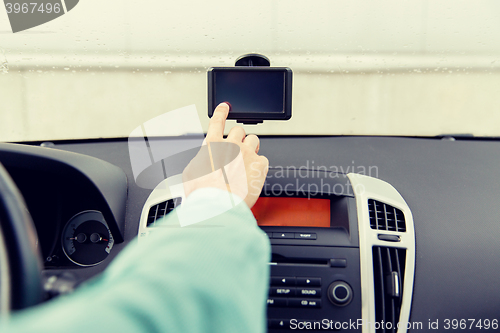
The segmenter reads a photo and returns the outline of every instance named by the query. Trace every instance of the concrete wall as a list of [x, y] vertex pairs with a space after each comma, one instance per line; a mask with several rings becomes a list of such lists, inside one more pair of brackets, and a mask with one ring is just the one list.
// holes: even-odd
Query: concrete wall
[[157, 115], [195, 103], [205, 130], [207, 126], [206, 69], [212, 66], [231, 66], [239, 55], [255, 51], [269, 56], [274, 66], [290, 66], [294, 71], [293, 117], [289, 122], [270, 122], [247, 129], [258, 134], [282, 134], [437, 135], [445, 133], [471, 133], [482, 136], [500, 136], [500, 45], [498, 35], [500, 28], [500, 3], [496, 0], [382, 0], [378, 1], [358, 0], [255, 0], [250, 7], [247, 2], [230, 0], [207, 1], [203, 0], [180, 1], [84, 0], [64, 16], [23, 32], [12, 34], [6, 12], [0, 9], [0, 141], [18, 141], [108, 137], [127, 137], [134, 128]]
[[[256, 126], [247, 126], [247, 131], [259, 134], [396, 135], [437, 135], [445, 133], [472, 133], [483, 136], [498, 136], [500, 120], [500, 72], [463, 72], [434, 71], [426, 73], [410, 72], [381, 73], [294, 73], [293, 118], [287, 122], [269, 122]], [[14, 71], [0, 75], [0, 141], [19, 141], [111, 137], [127, 137], [133, 129], [150, 119], [163, 113], [191, 104], [196, 105], [204, 129], [207, 129], [206, 73], [202, 71], [124, 70], [78, 71], [64, 70]], [[226, 132], [235, 124], [232, 120], [226, 128]]]

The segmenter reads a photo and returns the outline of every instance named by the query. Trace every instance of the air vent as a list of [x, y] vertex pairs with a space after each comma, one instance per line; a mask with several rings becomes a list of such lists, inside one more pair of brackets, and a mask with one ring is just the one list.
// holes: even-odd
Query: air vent
[[402, 211], [394, 207], [376, 200], [370, 199], [368, 201], [369, 213], [370, 225], [372, 229], [392, 231], [405, 232], [406, 230], [406, 223], [404, 215]]
[[176, 198], [170, 199], [152, 206], [149, 211], [147, 222], [148, 227], [152, 225], [158, 220], [166, 215], [181, 203], [182, 199], [182, 198], [178, 197]]
[[406, 249], [383, 247], [373, 247], [374, 289], [375, 287], [375, 315], [377, 323], [387, 323], [376, 330], [377, 333], [396, 332], [401, 310], [401, 306], [403, 294], [406, 257]]

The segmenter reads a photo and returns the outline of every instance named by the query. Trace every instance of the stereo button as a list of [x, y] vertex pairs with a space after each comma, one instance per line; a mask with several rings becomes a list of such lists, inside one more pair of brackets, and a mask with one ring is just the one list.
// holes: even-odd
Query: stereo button
[[329, 285], [328, 293], [328, 297], [331, 302], [335, 305], [340, 306], [346, 306], [352, 301], [353, 297], [353, 292], [349, 284], [344, 281], [336, 281]]
[[321, 288], [298, 288], [297, 290], [297, 294], [298, 296], [313, 297], [320, 297], [321, 295]]
[[321, 286], [321, 278], [316, 278], [300, 277], [296, 277], [297, 285], [308, 286]]
[[271, 277], [271, 285], [274, 286], [284, 286], [295, 285], [296, 281], [295, 277]]
[[281, 233], [278, 233], [274, 232], [273, 235], [273, 239], [293, 239], [294, 237], [294, 233], [285, 232]]
[[295, 233], [295, 239], [301, 239], [312, 240], [316, 240], [317, 238], [317, 234], [315, 233]]
[[267, 301], [267, 305], [270, 307], [286, 307], [287, 305], [287, 299], [281, 298], [268, 298]]
[[279, 287], [271, 287], [270, 290], [270, 295], [285, 296], [293, 296], [296, 294], [296, 290], [295, 288]]
[[288, 306], [293, 307], [313, 308], [321, 308], [321, 300], [317, 300], [299, 299], [289, 299], [288, 302]]
[[268, 328], [272, 328], [279, 329], [279, 328], [284, 329], [290, 329], [290, 320], [271, 319], [269, 319], [268, 322]]
[[331, 267], [335, 267], [344, 268], [347, 266], [347, 260], [345, 259], [330, 259], [330, 263]]

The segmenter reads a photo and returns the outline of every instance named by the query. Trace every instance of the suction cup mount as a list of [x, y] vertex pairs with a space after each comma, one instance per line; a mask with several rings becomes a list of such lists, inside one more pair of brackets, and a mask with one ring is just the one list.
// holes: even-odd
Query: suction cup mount
[[235, 66], [251, 66], [249, 67], [258, 66], [264, 66], [269, 67], [270, 65], [270, 60], [265, 56], [260, 54], [250, 53], [251, 54], [246, 54], [239, 57], [238, 58], [235, 63]]

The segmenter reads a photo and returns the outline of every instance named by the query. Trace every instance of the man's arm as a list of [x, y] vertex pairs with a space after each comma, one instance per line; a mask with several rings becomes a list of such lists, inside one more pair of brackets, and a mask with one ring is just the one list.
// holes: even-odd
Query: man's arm
[[[171, 219], [175, 219], [175, 210], [167, 216], [165, 221], [150, 236], [139, 243], [132, 243], [121, 252], [101, 276], [88, 285], [77, 290], [74, 294], [56, 299], [40, 306], [15, 314], [8, 325], [2, 328], [2, 333], [13, 332], [127, 332], [265, 332], [267, 290], [269, 275], [270, 246], [267, 237], [257, 226], [252, 214], [244, 201], [235, 207], [216, 217], [184, 228], [172, 226]], [[206, 188], [194, 191], [182, 205], [196, 214], [201, 214], [216, 207], [217, 203], [227, 197], [228, 193], [218, 189]]]
[[[235, 127], [223, 138], [225, 121], [229, 112], [229, 106], [223, 102], [216, 109], [210, 123], [206, 138], [208, 157], [203, 158], [203, 149], [191, 162], [183, 173], [185, 180], [184, 186], [187, 198], [182, 205], [183, 228], [175, 218], [179, 208], [171, 212], [145, 241], [129, 245], [119, 254], [102, 275], [86, 286], [80, 288], [73, 294], [16, 314], [9, 322], [0, 322], [1, 333], [18, 332], [40, 333], [49, 332], [149, 332], [265, 332], [266, 302], [269, 274], [270, 245], [267, 237], [258, 227], [250, 209], [259, 197], [267, 173], [268, 159], [258, 154], [260, 142], [256, 135], [247, 135], [242, 127]], [[238, 146], [238, 157], [232, 163], [227, 158], [227, 151], [209, 148], [211, 143]]]

